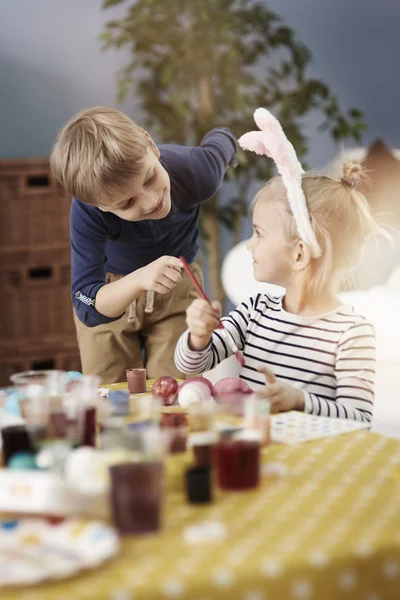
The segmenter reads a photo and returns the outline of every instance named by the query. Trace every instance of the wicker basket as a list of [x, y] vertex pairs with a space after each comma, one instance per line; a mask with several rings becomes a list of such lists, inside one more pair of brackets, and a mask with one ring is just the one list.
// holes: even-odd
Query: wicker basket
[[7, 339], [19, 337], [24, 338], [30, 338], [48, 335], [68, 335], [74, 333], [75, 329], [73, 319], [70, 285], [70, 254], [69, 247], [55, 251], [0, 252], [0, 343]]
[[70, 200], [51, 173], [48, 159], [25, 159], [21, 160], [0, 160], [0, 249], [34, 248], [65, 245], [69, 244], [69, 220]]
[[64, 338], [55, 336], [45, 338], [38, 338], [37, 344], [31, 340], [21, 338], [17, 341], [7, 343], [0, 346], [0, 386], [5, 386], [10, 385], [10, 376], [14, 373], [28, 370], [55, 369], [79, 371], [81, 370], [80, 358], [75, 336], [71, 336]]

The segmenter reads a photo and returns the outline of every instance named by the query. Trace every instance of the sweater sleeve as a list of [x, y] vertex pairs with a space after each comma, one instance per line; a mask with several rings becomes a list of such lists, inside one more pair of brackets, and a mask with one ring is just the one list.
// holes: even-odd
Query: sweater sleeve
[[97, 292], [106, 282], [106, 256], [105, 252], [106, 238], [106, 225], [100, 211], [73, 198], [70, 215], [70, 227], [72, 282], [71, 287], [73, 305], [80, 321], [88, 327], [92, 327], [117, 320], [121, 317], [113, 318], [107, 317], [98, 312], [95, 307], [95, 300]]
[[[185, 332], [178, 341], [175, 353], [175, 364], [180, 371], [186, 374], [197, 374], [214, 368], [221, 362], [233, 354], [232, 349], [226, 343], [219, 330], [215, 330], [212, 335], [212, 338], [207, 348], [201, 351], [195, 351], [190, 348], [189, 341], [189, 331]], [[247, 329], [249, 321], [249, 306], [252, 307], [254, 300], [250, 299], [248, 303], [243, 302], [226, 317], [222, 319], [223, 324], [228, 336], [232, 338], [239, 350], [243, 350], [245, 342]]]
[[336, 399], [332, 400], [321, 398], [315, 394], [304, 392], [305, 398], [305, 412], [319, 415], [353, 419], [358, 421], [371, 422], [373, 413], [375, 375], [376, 345], [374, 327], [364, 318], [361, 322], [351, 325], [343, 334], [337, 348], [335, 369], [336, 381]]
[[219, 189], [223, 182], [228, 165], [235, 165], [237, 146], [237, 142], [232, 130], [225, 128], [216, 128], [207, 133], [198, 147], [192, 147], [190, 155], [190, 164], [194, 177], [197, 196], [197, 202], [200, 203], [212, 197]]

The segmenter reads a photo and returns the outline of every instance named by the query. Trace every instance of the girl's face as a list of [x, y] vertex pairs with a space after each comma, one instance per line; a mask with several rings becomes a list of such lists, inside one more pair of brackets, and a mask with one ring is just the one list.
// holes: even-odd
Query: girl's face
[[253, 215], [253, 235], [247, 244], [248, 250], [252, 253], [254, 278], [258, 281], [287, 287], [293, 274], [292, 261], [293, 250], [287, 242], [283, 225], [282, 208], [279, 202], [275, 200], [267, 190], [262, 190], [255, 205]]

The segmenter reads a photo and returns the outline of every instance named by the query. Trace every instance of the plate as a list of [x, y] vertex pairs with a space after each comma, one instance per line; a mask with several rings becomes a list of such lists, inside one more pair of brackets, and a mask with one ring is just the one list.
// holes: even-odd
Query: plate
[[119, 540], [117, 532], [111, 527], [98, 521], [91, 521], [80, 519], [68, 519], [55, 525], [44, 519], [34, 518], [15, 521], [2, 521], [0, 528], [0, 589], [9, 586], [24, 586], [36, 584], [49, 580], [62, 579], [75, 575], [84, 570], [96, 568], [117, 554], [119, 547]]
[[369, 429], [371, 425], [370, 423], [355, 421], [351, 419], [339, 419], [331, 417], [318, 416], [296, 411], [292, 411], [284, 413], [276, 414], [271, 416], [271, 438], [274, 443], [295, 444], [343, 434], [359, 430]]

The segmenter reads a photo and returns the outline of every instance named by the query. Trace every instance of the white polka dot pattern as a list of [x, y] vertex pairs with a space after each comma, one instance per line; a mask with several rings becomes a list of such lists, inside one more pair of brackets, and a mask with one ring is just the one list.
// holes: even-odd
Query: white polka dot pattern
[[214, 582], [218, 587], [227, 588], [231, 587], [233, 583], [233, 576], [231, 572], [229, 570], [225, 569], [217, 569], [213, 574], [212, 578]]
[[292, 597], [297, 600], [306, 600], [312, 597], [312, 586], [308, 581], [304, 580], [299, 580], [294, 583], [292, 589]]
[[[358, 432], [296, 446], [272, 447], [265, 450], [265, 465], [262, 486], [256, 492], [223, 494], [216, 491], [216, 501], [206, 508], [183, 505], [181, 492], [167, 490], [167, 506], [162, 533], [157, 535], [132, 538], [125, 540], [121, 556], [99, 570], [60, 584], [23, 592], [22, 600], [90, 600], [145, 600], [156, 599], [227, 600], [342, 600], [399, 600], [400, 574], [400, 442], [365, 432]], [[14, 600], [7, 592], [2, 595], [2, 600]]]

